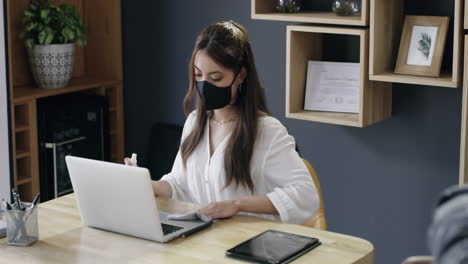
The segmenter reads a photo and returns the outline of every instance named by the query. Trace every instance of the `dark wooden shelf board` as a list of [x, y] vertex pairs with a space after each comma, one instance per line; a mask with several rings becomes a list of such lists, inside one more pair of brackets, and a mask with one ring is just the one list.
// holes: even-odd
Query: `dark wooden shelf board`
[[96, 88], [116, 85], [121, 83], [123, 81], [117, 80], [109, 80], [90, 77], [80, 77], [78, 78], [71, 79], [68, 86], [64, 88], [60, 89], [44, 89], [33, 86], [19, 86], [13, 88], [14, 92], [14, 103], [17, 103], [45, 97], [75, 92]]

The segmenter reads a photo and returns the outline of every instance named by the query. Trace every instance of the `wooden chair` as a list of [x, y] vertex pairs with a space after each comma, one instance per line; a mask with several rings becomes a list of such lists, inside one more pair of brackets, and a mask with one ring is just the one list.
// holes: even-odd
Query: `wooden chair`
[[433, 262], [433, 258], [430, 256], [414, 256], [406, 259], [402, 264], [432, 264]]
[[324, 204], [321, 186], [316, 172], [312, 165], [306, 160], [304, 158], [303, 161], [307, 167], [311, 175], [315, 185], [318, 192], [318, 193], [320, 204], [319, 208], [312, 217], [307, 220], [302, 225], [322, 230], [326, 230], [327, 227], [325, 215]]

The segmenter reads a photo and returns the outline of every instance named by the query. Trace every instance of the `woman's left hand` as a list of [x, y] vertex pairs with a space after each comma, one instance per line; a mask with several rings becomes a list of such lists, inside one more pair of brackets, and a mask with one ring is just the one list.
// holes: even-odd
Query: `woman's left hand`
[[210, 203], [209, 205], [199, 210], [199, 212], [200, 212], [209, 217], [213, 219], [229, 218], [230, 217], [238, 213], [240, 210], [239, 202], [235, 200], [224, 200], [226, 201], [216, 202]]

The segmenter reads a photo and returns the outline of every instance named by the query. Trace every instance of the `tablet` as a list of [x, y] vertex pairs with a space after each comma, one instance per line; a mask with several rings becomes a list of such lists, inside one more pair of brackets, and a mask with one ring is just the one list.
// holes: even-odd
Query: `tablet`
[[268, 230], [226, 251], [227, 256], [259, 263], [278, 264], [288, 263], [293, 260], [303, 255], [321, 244], [317, 238], [309, 237], [273, 230]]

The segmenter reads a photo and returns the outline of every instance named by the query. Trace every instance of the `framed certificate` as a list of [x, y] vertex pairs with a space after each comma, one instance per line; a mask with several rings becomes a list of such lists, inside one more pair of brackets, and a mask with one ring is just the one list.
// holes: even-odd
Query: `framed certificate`
[[358, 113], [360, 104], [360, 88], [361, 84], [360, 75], [360, 63], [354, 63], [325, 62], [321, 61], [309, 61], [308, 65], [306, 86], [304, 106], [304, 110], [339, 112], [352, 113]]

